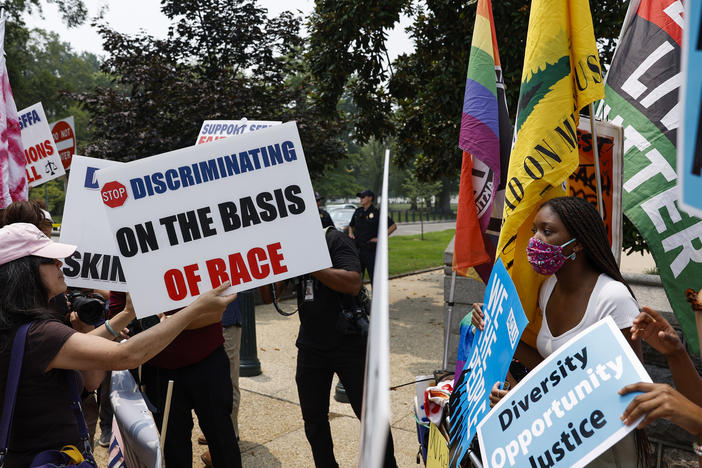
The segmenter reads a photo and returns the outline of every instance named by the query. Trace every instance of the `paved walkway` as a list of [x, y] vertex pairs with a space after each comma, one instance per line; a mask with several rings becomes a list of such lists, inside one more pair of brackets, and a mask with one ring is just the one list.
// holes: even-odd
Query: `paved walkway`
[[[239, 419], [243, 467], [278, 468], [313, 468], [312, 455], [305, 436], [294, 377], [297, 350], [294, 344], [299, 326], [299, 317], [282, 317], [270, 306], [257, 306], [256, 313], [258, 355], [263, 372], [260, 376], [240, 379], [242, 393]], [[416, 375], [429, 374], [441, 366], [443, 318], [443, 270], [390, 280], [390, 308], [391, 360], [390, 385], [396, 385], [412, 381]], [[414, 384], [391, 392], [392, 430], [398, 467], [414, 467], [418, 447], [413, 412]], [[331, 391], [330, 398], [330, 418], [337, 460], [342, 468], [356, 467], [360, 435], [360, 424], [349, 405], [336, 402]], [[193, 467], [201, 467], [200, 455], [206, 447], [197, 445], [196, 439], [200, 432], [197, 426], [193, 436]], [[96, 448], [96, 454], [101, 467], [106, 466], [106, 449]]]

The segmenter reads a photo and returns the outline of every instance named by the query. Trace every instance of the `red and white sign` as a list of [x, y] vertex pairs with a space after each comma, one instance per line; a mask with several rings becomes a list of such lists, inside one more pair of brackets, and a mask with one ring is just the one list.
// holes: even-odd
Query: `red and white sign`
[[115, 208], [123, 205], [128, 197], [126, 187], [122, 184], [116, 181], [113, 181], [105, 183], [100, 192], [104, 204], [111, 208]]
[[37, 103], [18, 112], [18, 116], [21, 132], [22, 143], [26, 161], [26, 174], [29, 187], [35, 187], [65, 174], [65, 171], [52, 135], [41, 103]]
[[73, 155], [76, 153], [77, 142], [76, 138], [74, 118], [73, 115], [50, 124], [52, 134], [65, 170], [69, 169]]
[[102, 202], [108, 218], [113, 245], [116, 245], [138, 318], [187, 306], [199, 295], [227, 281], [233, 282], [229, 294], [330, 267], [331, 263], [297, 127], [293, 122], [202, 145], [197, 145], [115, 166], [102, 168], [95, 173], [102, 188]]

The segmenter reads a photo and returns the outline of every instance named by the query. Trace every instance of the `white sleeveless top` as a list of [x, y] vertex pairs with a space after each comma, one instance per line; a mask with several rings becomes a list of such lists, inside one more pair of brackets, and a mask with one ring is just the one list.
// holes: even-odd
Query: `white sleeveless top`
[[572, 329], [556, 337], [553, 336], [549, 328], [546, 313], [548, 301], [555, 287], [557, 280], [556, 276], [552, 275], [542, 284], [539, 294], [539, 305], [543, 314], [542, 324], [537, 339], [537, 348], [540, 355], [545, 358], [564, 344], [571, 338], [591, 325], [608, 316], [612, 317], [620, 330], [631, 327], [634, 319], [639, 313], [638, 305], [624, 284], [602, 273], [598, 278], [589, 299], [585, 314], [579, 323]]

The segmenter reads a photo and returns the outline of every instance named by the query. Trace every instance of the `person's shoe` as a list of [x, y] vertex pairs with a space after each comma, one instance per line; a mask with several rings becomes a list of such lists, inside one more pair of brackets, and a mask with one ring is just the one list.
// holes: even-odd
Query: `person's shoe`
[[206, 467], [212, 467], [212, 461], [209, 449], [208, 451], [207, 451], [201, 455], [201, 459], [204, 463]]
[[111, 431], [103, 431], [100, 436], [98, 440], [98, 444], [102, 447], [108, 447], [110, 443], [111, 439], [112, 436]]
[[198, 444], [201, 445], [207, 445], [207, 441], [204, 435], [198, 437]]

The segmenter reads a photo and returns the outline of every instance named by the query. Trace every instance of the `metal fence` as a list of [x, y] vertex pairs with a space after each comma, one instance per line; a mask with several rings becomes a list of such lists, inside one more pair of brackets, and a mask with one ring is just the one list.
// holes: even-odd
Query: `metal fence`
[[452, 211], [426, 210], [389, 210], [390, 217], [397, 223], [403, 222], [438, 221], [455, 221], [456, 217], [456, 213]]

